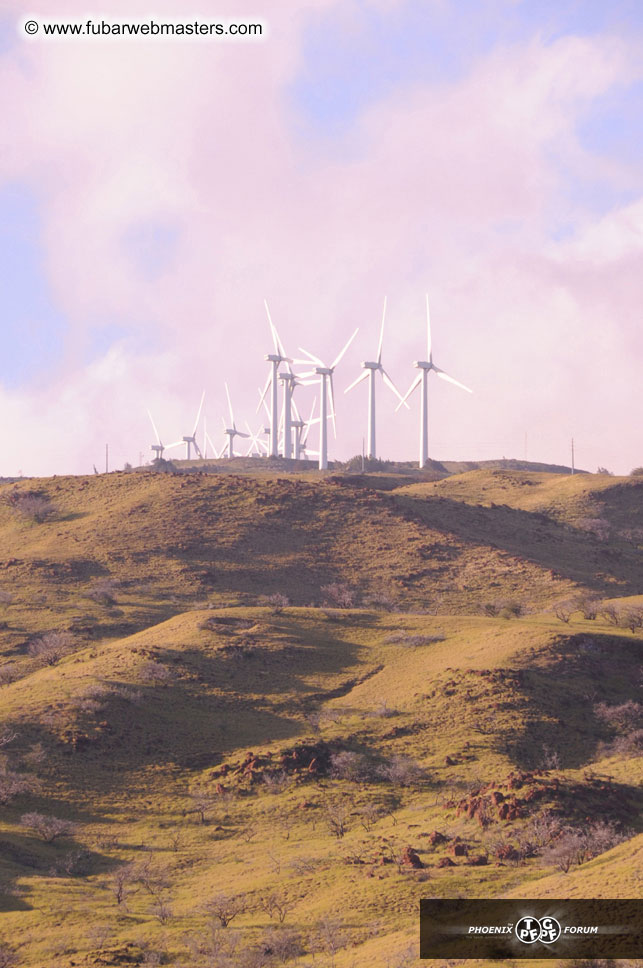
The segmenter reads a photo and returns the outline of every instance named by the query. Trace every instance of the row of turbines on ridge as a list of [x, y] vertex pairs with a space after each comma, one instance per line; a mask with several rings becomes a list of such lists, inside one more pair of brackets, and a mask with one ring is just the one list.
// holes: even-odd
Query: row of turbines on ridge
[[[268, 304], [264, 301], [273, 343], [273, 351], [264, 357], [271, 367], [265, 385], [259, 392], [260, 396], [257, 411], [264, 407], [270, 423], [254, 435], [247, 423], [248, 433], [237, 429], [229, 390], [225, 383], [229, 414], [229, 426], [223, 418], [225, 436], [223, 446], [217, 450], [209, 436], [204, 422], [202, 452], [196, 437], [205, 397], [203, 392], [192, 432], [171, 444], [163, 444], [152, 415], [147, 411], [157, 440], [152, 446], [155, 459], [162, 459], [165, 451], [184, 445], [186, 449], [186, 458], [190, 461], [193, 449], [197, 457], [206, 459], [208, 444], [216, 457], [235, 457], [234, 442], [236, 437], [251, 439], [247, 454], [299, 460], [310, 455], [317, 457], [320, 470], [328, 468], [328, 421], [331, 420], [336, 437], [334, 378], [335, 370], [358, 333], [357, 328], [331, 364], [327, 365], [317, 356], [299, 346], [306, 359], [294, 359], [287, 356], [280, 338], [271, 318]], [[362, 372], [343, 392], [348, 393], [363, 381], [368, 380], [367, 457], [377, 458], [376, 437], [376, 375], [379, 371], [385, 384], [398, 398], [397, 411], [403, 406], [409, 409], [407, 401], [417, 387], [421, 387], [419, 466], [424, 467], [428, 458], [428, 377], [430, 372], [471, 394], [472, 390], [452, 377], [433, 362], [429, 300], [426, 295], [427, 343], [426, 359], [413, 361], [419, 372], [403, 397], [382, 365], [382, 351], [387, 301], [385, 297], [376, 360], [362, 362]], [[315, 418], [316, 399], [307, 421], [303, 420], [294, 399], [294, 392], [297, 386], [315, 385], [319, 386], [320, 414]], [[319, 425], [319, 445], [316, 451], [309, 450], [307, 446], [309, 432], [314, 425]], [[308, 367], [305, 371], [295, 373], [291, 365]], [[282, 406], [279, 414], [279, 383], [282, 387]], [[287, 369], [279, 371], [284, 363]]]

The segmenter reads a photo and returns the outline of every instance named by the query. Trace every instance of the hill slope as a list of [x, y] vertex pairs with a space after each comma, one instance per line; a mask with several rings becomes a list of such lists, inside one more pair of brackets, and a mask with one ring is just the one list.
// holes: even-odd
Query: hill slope
[[[642, 637], [599, 618], [561, 623], [547, 608], [578, 587], [630, 596], [641, 595], [640, 547], [614, 533], [606, 540], [574, 528], [575, 502], [592, 501], [617, 528], [624, 507], [637, 527], [637, 491], [630, 483], [595, 478], [595, 486], [543, 479], [526, 485], [475, 472], [459, 478], [379, 492], [354, 483], [196, 476], [130, 475], [20, 483], [3, 492], [39, 491], [56, 505], [55, 517], [39, 525], [18, 513], [15, 498], [0, 507], [5, 562], [0, 699], [0, 876], [3, 884], [1, 934], [27, 968], [156, 963], [197, 966], [321, 965], [394, 968], [416, 964], [417, 904], [421, 896], [552, 896], [551, 891], [583, 891], [603, 878], [606, 892], [631, 892], [640, 837], [641, 785], [639, 681]], [[480, 602], [518, 597], [531, 611], [514, 619], [480, 615]], [[361, 608], [316, 607], [330, 582], [350, 585]], [[561, 548], [561, 578], [550, 575], [543, 549], [533, 550], [537, 533]], [[56, 657], [38, 650], [39, 634], [70, 629]], [[239, 913], [225, 929], [216, 915], [221, 893], [238, 901]], [[486, 487], [505, 487], [505, 508], [476, 506]], [[34, 813], [74, 823], [53, 838]], [[296, 606], [255, 604], [272, 591], [285, 592]], [[567, 874], [556, 872], [570, 843], [578, 853]], [[531, 508], [519, 507], [525, 491], [541, 493]]]

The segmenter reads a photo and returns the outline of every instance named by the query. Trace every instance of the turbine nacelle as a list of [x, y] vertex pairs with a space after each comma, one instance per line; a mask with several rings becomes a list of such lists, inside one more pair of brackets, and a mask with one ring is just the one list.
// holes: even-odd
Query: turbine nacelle
[[326, 376], [332, 376], [334, 371], [334, 367], [316, 367], [314, 372], [319, 375]]
[[414, 361], [413, 365], [417, 368], [422, 369], [428, 371], [437, 369], [434, 364], [430, 360], [429, 362], [425, 361]]

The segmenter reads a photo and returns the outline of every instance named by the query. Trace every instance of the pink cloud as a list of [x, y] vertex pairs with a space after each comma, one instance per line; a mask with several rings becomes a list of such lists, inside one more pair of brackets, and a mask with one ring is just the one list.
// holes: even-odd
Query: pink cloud
[[[355, 324], [363, 329], [338, 381], [339, 388], [351, 381], [356, 365], [373, 351], [383, 294], [389, 292], [388, 362], [396, 381], [405, 387], [423, 345], [423, 293], [431, 289], [437, 359], [476, 391], [475, 401], [444, 384], [431, 389], [434, 454], [443, 457], [521, 456], [525, 428], [543, 443], [539, 458], [563, 461], [572, 431], [585, 443], [585, 464], [609, 463], [627, 471], [641, 443], [633, 420], [611, 433], [608, 426], [641, 394], [633, 350], [640, 353], [637, 259], [642, 241], [639, 203], [594, 220], [567, 199], [561, 168], [630, 185], [631, 172], [588, 156], [574, 134], [575, 123], [595, 96], [635, 76], [631, 51], [613, 38], [569, 38], [498, 49], [477, 63], [467, 77], [451, 84], [410, 86], [369, 107], [340, 144], [302, 138], [289, 91], [301, 62], [301, 26], [313, 5], [293, 1], [258, 13], [270, 22], [270, 39], [258, 45], [21, 42], [0, 64], [0, 84], [10, 113], [11, 149], [0, 160], [0, 179], [27, 178], [42, 199], [48, 277], [71, 328], [65, 371], [39, 391], [4, 392], [4, 403], [16, 416], [1, 445], [27, 473], [89, 469], [101, 433], [135, 461], [150, 439], [145, 407], [150, 405], [170, 437], [183, 432], [181, 413], [190, 418], [202, 385], [208, 388], [209, 422], [217, 422], [224, 407], [223, 379], [230, 380], [239, 413], [254, 420], [255, 385], [263, 379], [268, 337], [262, 306], [265, 295], [289, 351], [299, 344], [332, 357]], [[153, 282], [142, 276], [124, 241], [129, 229], [146, 220], [161, 220], [177, 229], [176, 251], [164, 274]], [[381, 453], [402, 459], [416, 456], [417, 414], [393, 416], [381, 395]], [[136, 335], [87, 368], [80, 353], [88, 328], [111, 319], [127, 324]], [[340, 403], [338, 456], [360, 451], [366, 402], [357, 391]], [[599, 405], [592, 376], [597, 339], [609, 370], [620, 375]], [[51, 446], [37, 453], [22, 444], [22, 430], [44, 422]], [[570, 239], [552, 243], [549, 233], [561, 206], [572, 223]], [[110, 4], [110, 18], [133, 19], [136, 5]], [[58, 19], [77, 16], [81, 4], [70, 1], [56, 9]], [[236, 19], [257, 17], [257, 5], [235, 4]], [[191, 5], [191, 16], [210, 17], [210, 7], [201, 0]], [[176, 16], [176, 4], [160, 3], [154, 17]], [[607, 424], [601, 436], [596, 433], [598, 410]]]

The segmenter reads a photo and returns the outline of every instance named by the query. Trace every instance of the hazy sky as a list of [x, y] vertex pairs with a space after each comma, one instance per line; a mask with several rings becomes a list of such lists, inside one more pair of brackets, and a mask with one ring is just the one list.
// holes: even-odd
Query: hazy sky
[[[265, 21], [269, 34], [260, 42], [152, 40], [26, 38], [24, 20], [86, 21], [86, 0], [0, 0], [0, 298], [3, 337], [0, 358], [0, 475], [91, 472], [109, 442], [114, 467], [150, 458], [149, 406], [166, 443], [190, 431], [203, 387], [208, 430], [220, 442], [227, 379], [238, 423], [262, 424], [254, 410], [271, 343], [262, 303], [265, 296], [288, 353], [299, 357], [299, 345], [331, 360], [356, 325], [361, 331], [336, 373], [338, 437], [329, 454], [343, 459], [361, 451], [366, 428], [366, 383], [345, 397], [342, 392], [376, 351], [383, 296], [389, 297], [383, 361], [402, 392], [415, 376], [412, 360], [425, 357], [424, 292], [431, 296], [435, 361], [475, 391], [472, 396], [432, 377], [430, 389], [430, 455], [442, 460], [524, 457], [566, 464], [573, 435], [578, 466], [625, 472], [643, 463], [643, 179], [643, 7], [640, 0], [296, 0], [216, 3], [207, 0], [110, 1], [104, 15], [108, 20]], [[380, 384], [377, 438], [381, 457], [416, 459], [418, 448], [418, 395], [409, 411], [394, 412], [394, 396]], [[314, 390], [300, 389], [300, 408], [309, 411]]]

